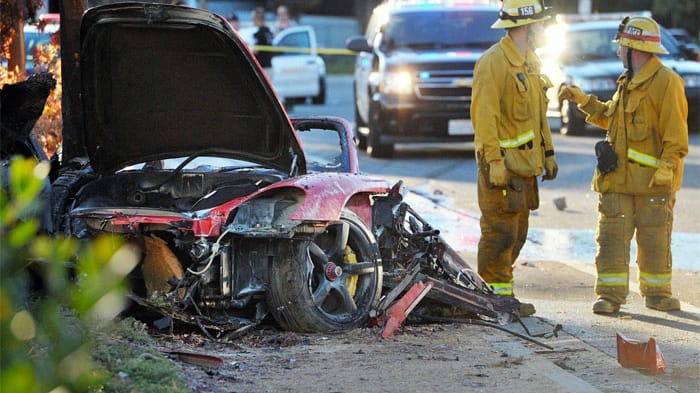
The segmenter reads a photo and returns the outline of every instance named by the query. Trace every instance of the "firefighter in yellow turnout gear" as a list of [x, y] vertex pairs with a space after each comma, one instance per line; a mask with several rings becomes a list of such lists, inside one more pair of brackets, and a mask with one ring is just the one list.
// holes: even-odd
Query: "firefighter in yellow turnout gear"
[[627, 69], [618, 79], [618, 88], [612, 99], [603, 103], [594, 96], [584, 94], [576, 85], [561, 88], [559, 98], [573, 100], [587, 116], [586, 121], [608, 130], [607, 138], [613, 148], [618, 164], [616, 169], [604, 174], [597, 167], [592, 182], [592, 188], [599, 193], [599, 218], [596, 239], [598, 248], [596, 257], [597, 279], [595, 288], [597, 299], [593, 306], [593, 312], [604, 314], [617, 312], [628, 296], [628, 277], [631, 239], [636, 233], [637, 255], [640, 291], [647, 307], [663, 311], [680, 310], [680, 302], [672, 297], [671, 284], [672, 269], [671, 238], [675, 193], [681, 188], [684, 158], [688, 151], [687, 107], [682, 77], [663, 65], [655, 53], [668, 53], [660, 43], [660, 28], [652, 18], [638, 16], [625, 19], [620, 26], [618, 55]]
[[[547, 102], [546, 90], [552, 86], [550, 80], [540, 73], [540, 62], [533, 50], [543, 34], [543, 21], [549, 18], [550, 13], [541, 0], [504, 0], [498, 19], [491, 27], [507, 29], [507, 34], [481, 57], [475, 68], [472, 94], [471, 117], [475, 132], [475, 143], [478, 166], [478, 200], [481, 213], [481, 236], [478, 247], [478, 272], [498, 295], [513, 296], [513, 266], [525, 242], [528, 230], [530, 211], [539, 207], [537, 176], [543, 175], [543, 180], [552, 180], [556, 177], [558, 168], [555, 160], [551, 134], [546, 115]], [[535, 311], [533, 304], [521, 303], [520, 316], [532, 315]]]

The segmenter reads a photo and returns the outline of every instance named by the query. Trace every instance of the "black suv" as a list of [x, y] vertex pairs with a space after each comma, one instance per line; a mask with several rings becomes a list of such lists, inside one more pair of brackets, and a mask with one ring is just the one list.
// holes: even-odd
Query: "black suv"
[[482, 53], [503, 36], [503, 30], [489, 28], [497, 20], [499, 8], [494, 5], [453, 5], [429, 3], [425, 4], [390, 2], [376, 6], [370, 19], [365, 36], [348, 39], [347, 48], [359, 52], [356, 60], [354, 85], [356, 132], [358, 147], [366, 149], [372, 157], [392, 157], [395, 143], [454, 142], [470, 142], [475, 138], [469, 112], [474, 65]]

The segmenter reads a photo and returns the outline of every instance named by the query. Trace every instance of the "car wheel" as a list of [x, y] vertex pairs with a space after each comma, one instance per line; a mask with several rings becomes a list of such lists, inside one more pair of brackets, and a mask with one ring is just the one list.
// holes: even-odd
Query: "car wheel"
[[318, 235], [312, 240], [290, 242], [287, 256], [273, 262], [270, 273], [270, 288], [268, 300], [272, 315], [284, 329], [302, 332], [333, 332], [353, 329], [365, 325], [369, 318], [369, 312], [379, 299], [382, 286], [382, 271], [381, 260], [376, 242], [371, 232], [358, 216], [347, 210], [342, 213], [340, 222], [328, 226], [324, 232]]
[[324, 105], [326, 102], [326, 87], [325, 78], [321, 77], [319, 79], [319, 94], [316, 96], [312, 98], [312, 103], [315, 105]]
[[561, 122], [560, 133], [563, 135], [573, 135], [582, 134], [585, 128], [585, 119], [576, 106], [571, 101], [565, 100], [560, 103], [560, 110]]
[[380, 110], [375, 109], [371, 104], [370, 108], [369, 119], [369, 134], [367, 143], [368, 143], [367, 151], [370, 156], [376, 158], [389, 158], [393, 155], [394, 149], [394, 145], [380, 142], [382, 133], [383, 123]]

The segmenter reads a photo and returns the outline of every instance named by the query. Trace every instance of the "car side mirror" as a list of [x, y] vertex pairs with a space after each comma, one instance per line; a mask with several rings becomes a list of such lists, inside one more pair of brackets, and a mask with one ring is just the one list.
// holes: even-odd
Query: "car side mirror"
[[700, 58], [700, 53], [696, 52], [693, 48], [683, 43], [679, 43], [679, 47], [680, 51], [685, 59], [693, 61], [698, 61]]
[[373, 48], [369, 44], [364, 36], [354, 36], [349, 38], [346, 42], [346, 48], [353, 51], [358, 52], [373, 52]]

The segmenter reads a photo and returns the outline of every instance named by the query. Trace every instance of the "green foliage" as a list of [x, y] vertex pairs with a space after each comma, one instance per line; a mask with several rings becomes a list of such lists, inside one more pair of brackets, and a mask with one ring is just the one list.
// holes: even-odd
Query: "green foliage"
[[127, 329], [117, 328], [127, 334], [124, 338], [113, 337], [109, 340], [102, 340], [94, 353], [94, 358], [105, 367], [106, 372], [116, 377], [106, 381], [103, 385], [103, 392], [108, 393], [134, 392], [145, 393], [184, 393], [190, 391], [185, 387], [185, 383], [179, 374], [180, 370], [173, 362], [155, 351], [146, 347], [142, 348], [136, 345], [131, 339], [141, 340], [147, 342], [151, 341], [148, 335], [135, 335]]
[[[0, 340], [2, 344], [0, 355], [0, 392], [48, 392], [54, 390], [64, 392], [85, 392], [97, 389], [105, 380], [105, 375], [95, 371], [91, 355], [93, 347], [85, 338], [88, 327], [108, 321], [122, 309], [125, 298], [122, 282], [124, 277], [137, 261], [136, 254], [117, 238], [100, 238], [90, 243], [80, 244], [74, 239], [48, 237], [40, 232], [36, 213], [45, 207], [38, 198], [48, 173], [48, 163], [37, 163], [30, 159], [14, 158], [9, 169], [9, 179], [4, 179], [8, 172], [0, 172], [0, 184], [9, 184], [8, 188], [3, 187], [0, 193]], [[37, 281], [42, 284], [42, 296], [33, 298], [30, 284]], [[78, 318], [73, 318], [69, 310], [74, 311]], [[76, 280], [70, 279], [70, 273], [74, 273]]]

